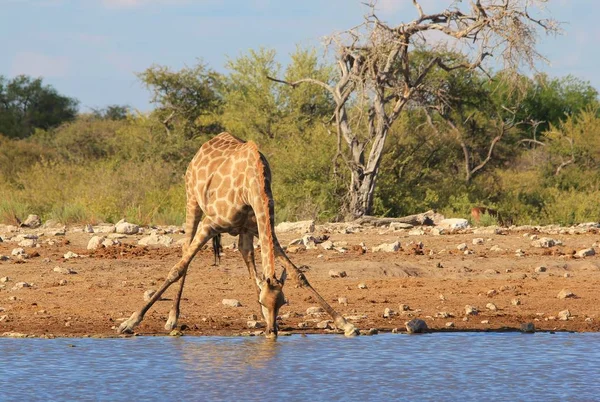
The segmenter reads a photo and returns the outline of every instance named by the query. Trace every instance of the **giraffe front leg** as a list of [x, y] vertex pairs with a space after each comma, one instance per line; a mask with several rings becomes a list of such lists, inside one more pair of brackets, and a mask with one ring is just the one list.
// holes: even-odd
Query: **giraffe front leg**
[[178, 292], [171, 309], [169, 313], [167, 321], [164, 327], [167, 331], [171, 331], [176, 328], [179, 316], [180, 310], [180, 304], [185, 281], [187, 274], [187, 269], [183, 274], [182, 278], [181, 278]]

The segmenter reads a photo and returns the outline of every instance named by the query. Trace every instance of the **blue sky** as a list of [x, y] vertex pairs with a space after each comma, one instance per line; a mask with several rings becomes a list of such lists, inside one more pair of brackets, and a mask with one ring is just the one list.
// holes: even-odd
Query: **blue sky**
[[[150, 110], [149, 95], [134, 75], [153, 64], [167, 65], [175, 69], [195, 64], [199, 58], [216, 70], [223, 71], [226, 60], [262, 46], [275, 49], [281, 62], [285, 64], [297, 45], [318, 47], [323, 36], [357, 25], [366, 11], [360, 0], [72, 0], [0, 0], [0, 74], [10, 78], [20, 74], [41, 76], [61, 93], [80, 99], [82, 110], [114, 104], [127, 104], [142, 110]], [[552, 63], [541, 68], [553, 76], [574, 75], [589, 82], [600, 90], [600, 27], [596, 19], [600, 12], [600, 2], [593, 0], [550, 0], [547, 8], [549, 13], [564, 24], [564, 35], [557, 37], [542, 37], [539, 49]], [[411, 0], [379, 0], [380, 16], [391, 23], [410, 20], [415, 16]], [[420, 0], [425, 12], [439, 11], [452, 2], [441, 0]]]

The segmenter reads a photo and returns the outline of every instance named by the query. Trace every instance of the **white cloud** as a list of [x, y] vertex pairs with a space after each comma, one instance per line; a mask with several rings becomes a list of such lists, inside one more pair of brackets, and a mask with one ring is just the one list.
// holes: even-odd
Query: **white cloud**
[[70, 61], [67, 57], [61, 56], [51, 56], [40, 53], [26, 51], [17, 53], [14, 58], [12, 64], [12, 75], [16, 75], [23, 74], [35, 77], [43, 76], [44, 77], [62, 77], [66, 76], [70, 68]]

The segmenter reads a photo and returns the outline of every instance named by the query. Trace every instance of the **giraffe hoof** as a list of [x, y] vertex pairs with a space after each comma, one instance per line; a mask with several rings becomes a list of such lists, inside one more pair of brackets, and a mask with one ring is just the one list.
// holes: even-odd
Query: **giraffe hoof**
[[361, 333], [360, 332], [353, 324], [347, 323], [346, 324], [342, 329], [344, 330], [344, 335], [347, 337], [352, 337], [357, 336]]
[[138, 325], [141, 320], [141, 319], [138, 313], [133, 313], [131, 317], [120, 324], [120, 325], [117, 330], [117, 333], [122, 334], [131, 334], [135, 331], [132, 330]]

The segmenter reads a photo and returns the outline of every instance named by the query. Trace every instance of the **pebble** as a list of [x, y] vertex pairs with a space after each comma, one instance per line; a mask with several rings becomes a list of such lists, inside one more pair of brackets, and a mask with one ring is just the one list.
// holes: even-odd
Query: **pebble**
[[328, 274], [330, 278], [342, 278], [347, 276], [347, 274], [345, 271], [331, 270], [330, 270]]
[[5, 277], [1, 277], [0, 279], [0, 283], [5, 283], [10, 281], [10, 278], [6, 276]]
[[540, 266], [536, 267], [534, 271], [537, 273], [542, 273], [547, 271], [547, 268], [544, 266]]
[[347, 305], [348, 303], [348, 299], [345, 297], [339, 297], [338, 300], [338, 304], [340, 304]]
[[404, 304], [400, 304], [399, 306], [399, 310], [402, 311], [409, 311], [410, 309], [410, 307], [408, 305]]
[[399, 250], [400, 248], [400, 243], [401, 242], [397, 241], [393, 243], [384, 243], [378, 246], [372, 248], [372, 252], [395, 252]]
[[467, 249], [468, 247], [466, 243], [462, 243], [458, 245], [457, 248], [459, 251], [463, 251]]
[[87, 245], [87, 249], [90, 250], [94, 250], [100, 247], [105, 240], [106, 240], [106, 236], [93, 236], [89, 241]]
[[511, 302], [512, 305], [516, 306], [521, 305], [521, 303], [520, 299], [512, 299]]
[[454, 322], [447, 322], [445, 325], [446, 328], [454, 328], [455, 326]]
[[71, 268], [59, 267], [58, 266], [53, 269], [54, 273], [55, 272], [63, 274], [77, 274], [77, 272], [73, 270], [69, 269]]
[[0, 255], [0, 261], [7, 261], [11, 258], [8, 256], [4, 255]]
[[482, 319], [481, 324], [489, 324], [489, 320], [483, 320]]
[[79, 255], [71, 251], [68, 251], [68, 252], [64, 254], [64, 259], [68, 259], [75, 258], [79, 257]]
[[496, 311], [498, 310], [497, 306], [493, 303], [487, 303], [486, 306], [486, 308], [492, 311]]
[[476, 315], [480, 312], [478, 310], [475, 306], [467, 305], [465, 307], [465, 314], [468, 315]]
[[406, 329], [409, 334], [415, 334], [424, 333], [428, 332], [428, 327], [425, 321], [422, 320], [417, 318], [415, 318], [405, 323]]
[[312, 306], [314, 307], [310, 307], [306, 310], [306, 314], [310, 315], [313, 314], [319, 314], [324, 312], [324, 310], [322, 307], [316, 306]]
[[557, 298], [562, 299], [571, 298], [575, 298], [576, 296], [575, 294], [570, 291], [566, 289], [563, 289], [558, 293]]
[[[148, 289], [150, 290], [145, 291], [143, 295], [143, 300], [147, 302], [151, 300], [152, 296], [156, 293], [156, 291], [152, 289]], [[223, 304], [225, 304], [224, 302]]]
[[358, 288], [361, 289], [367, 289], [367, 285], [366, 284], [361, 282], [361, 283], [358, 284]]
[[566, 310], [560, 311], [558, 314], [558, 319], [561, 320], [565, 321], [569, 319], [571, 316], [571, 314], [569, 310], [568, 309]]
[[472, 240], [472, 244], [475, 245], [479, 245], [484, 244], [484, 239], [482, 238], [475, 238]]
[[578, 251], [576, 255], [581, 258], [582, 258], [595, 255], [595, 251], [594, 248], [587, 248], [589, 249], [585, 249]]
[[385, 308], [383, 313], [383, 317], [385, 318], [389, 318], [397, 314], [390, 308]]
[[236, 299], [223, 299], [222, 302], [223, 305], [230, 307], [240, 307], [243, 305]]
[[28, 288], [32, 286], [30, 283], [24, 282], [18, 282], [13, 286], [12, 290], [16, 290], [24, 288]]
[[316, 325], [317, 328], [322, 329], [330, 329], [331, 327], [330, 325], [331, 321], [329, 320], [325, 320], [318, 322]]
[[486, 294], [487, 294], [488, 297], [492, 297], [498, 294], [498, 291], [494, 289], [490, 289], [492, 290], [488, 290]]
[[248, 320], [247, 323], [247, 327], [251, 329], [263, 328], [265, 325], [265, 324], [256, 320]]

